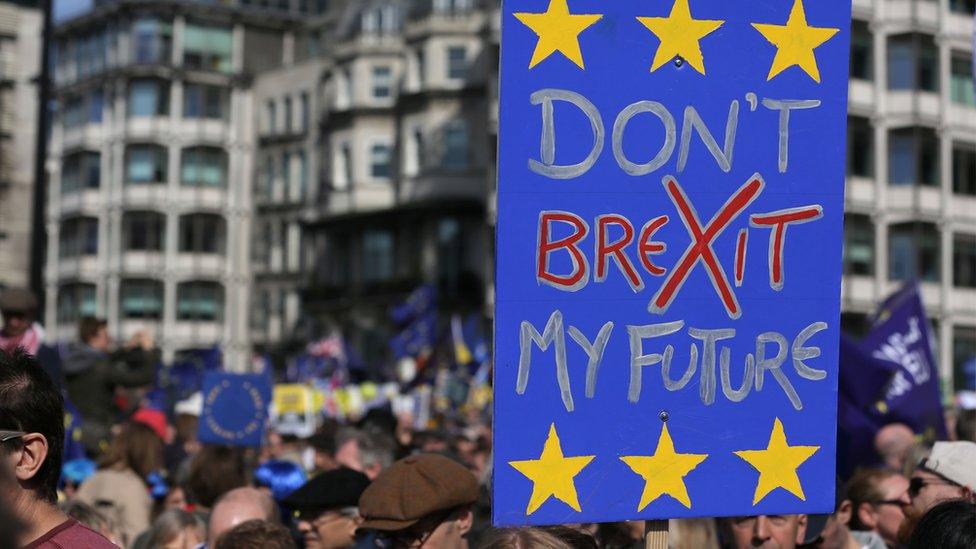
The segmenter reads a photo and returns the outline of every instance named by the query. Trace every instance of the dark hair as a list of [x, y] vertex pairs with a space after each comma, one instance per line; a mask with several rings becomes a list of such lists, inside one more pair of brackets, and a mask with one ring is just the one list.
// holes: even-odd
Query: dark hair
[[976, 409], [971, 409], [967, 410], [960, 410], [957, 415], [956, 422], [955, 432], [957, 440], [976, 442]]
[[[64, 405], [61, 393], [33, 356], [18, 348], [11, 355], [0, 350], [0, 429], [5, 429], [41, 433], [46, 439], [48, 448], [45, 460], [30, 483], [43, 499], [53, 504], [57, 501], [57, 487], [60, 476], [65, 433], [64, 426]], [[0, 444], [0, 455], [6, 455], [13, 445], [24, 444], [19, 438]]]
[[123, 425], [119, 433], [113, 438], [110, 448], [100, 463], [102, 467], [124, 467], [132, 470], [144, 480], [154, 471], [159, 471], [163, 469], [163, 442], [152, 428], [142, 423], [131, 421]]
[[285, 527], [262, 520], [250, 520], [241, 523], [220, 535], [215, 542], [215, 549], [294, 549], [296, 545], [289, 532]]
[[241, 449], [229, 446], [213, 445], [204, 445], [201, 449], [192, 459], [184, 486], [191, 501], [206, 508], [212, 508], [219, 497], [233, 489], [247, 485], [249, 480], [248, 475], [248, 467]]
[[78, 330], [78, 335], [81, 342], [86, 344], [97, 335], [100, 330], [107, 327], [107, 323], [105, 320], [90, 316], [85, 316], [79, 321]]
[[891, 477], [900, 474], [890, 470], [867, 468], [857, 470], [847, 483], [844, 492], [847, 499], [851, 501], [852, 511], [849, 526], [851, 530], [869, 530], [869, 528], [861, 522], [858, 510], [863, 503], [875, 504], [883, 500], [884, 496], [879, 487], [881, 483]]
[[976, 546], [976, 503], [960, 499], [944, 502], [937, 505], [924, 514], [916, 525], [909, 541], [909, 549], [921, 549], [935, 547], [942, 549], [970, 549]]

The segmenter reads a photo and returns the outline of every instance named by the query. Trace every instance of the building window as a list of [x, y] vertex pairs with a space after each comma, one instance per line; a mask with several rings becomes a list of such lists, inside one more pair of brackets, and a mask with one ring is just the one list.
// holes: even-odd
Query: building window
[[439, 279], [441, 284], [451, 296], [457, 297], [459, 289], [460, 276], [464, 266], [464, 243], [462, 222], [454, 218], [446, 218], [440, 220], [437, 226], [438, 263]]
[[98, 219], [90, 217], [77, 217], [65, 219], [60, 225], [59, 240], [59, 258], [73, 258], [83, 256], [93, 256], [98, 254]]
[[126, 184], [164, 183], [167, 178], [167, 149], [157, 145], [134, 145], [127, 148], [126, 159]]
[[844, 246], [843, 251], [844, 273], [848, 275], [874, 275], [874, 258], [875, 236], [873, 223], [867, 215], [847, 214], [844, 219]]
[[224, 254], [225, 249], [225, 222], [221, 216], [213, 214], [189, 214], [180, 217], [179, 236], [179, 252], [188, 253]]
[[874, 160], [874, 131], [868, 119], [863, 117], [848, 116], [848, 138], [847, 171], [849, 175], [863, 177], [872, 177], [874, 172], [873, 168]]
[[132, 37], [135, 62], [142, 64], [158, 63], [169, 64], [171, 59], [172, 28], [170, 23], [148, 18], [135, 21], [132, 28]]
[[273, 196], [273, 192], [276, 178], [276, 167], [274, 159], [272, 157], [268, 157], [265, 161], [265, 171], [263, 178], [258, 178], [261, 186], [258, 196], [269, 201]]
[[447, 125], [444, 131], [444, 152], [442, 158], [442, 167], [449, 169], [466, 169], [468, 166], [468, 156], [469, 150], [467, 124], [461, 120], [457, 120]]
[[57, 319], [60, 324], [71, 324], [86, 316], [96, 316], [97, 312], [96, 299], [96, 290], [95, 285], [91, 284], [72, 283], [61, 286], [58, 293]]
[[83, 151], [67, 155], [63, 162], [61, 181], [61, 193], [66, 194], [85, 189], [98, 189], [100, 182], [100, 152]]
[[390, 146], [385, 144], [375, 144], [371, 147], [370, 154], [371, 177], [375, 179], [389, 179], [391, 175], [391, 160], [392, 152]]
[[166, 219], [165, 215], [155, 212], [126, 212], [123, 217], [122, 228], [123, 250], [130, 251], [163, 252], [165, 245], [165, 233]]
[[853, 19], [851, 29], [851, 42], [850, 75], [852, 79], [873, 80], [873, 36], [866, 22]]
[[266, 331], [269, 317], [268, 313], [270, 308], [270, 297], [267, 291], [258, 291], [252, 307], [251, 320], [250, 325], [252, 329], [262, 332]]
[[310, 113], [310, 100], [308, 92], [303, 92], [300, 96], [300, 131], [305, 132], [308, 130]]
[[[953, 329], [953, 340], [952, 344], [953, 356], [954, 387], [956, 391], [967, 390], [971, 391], [976, 390], [972, 383], [972, 373], [967, 374], [966, 369], [967, 363], [976, 360], [976, 326], [955, 325]], [[973, 368], [970, 364], [968, 368]]]
[[266, 105], [267, 121], [267, 132], [274, 134], [277, 130], [277, 119], [276, 104], [274, 100], [268, 100]]
[[374, 99], [385, 99], [391, 97], [392, 93], [392, 69], [388, 66], [374, 66], [372, 70], [372, 95]]
[[352, 183], [352, 161], [350, 145], [347, 143], [342, 143], [337, 147], [335, 162], [334, 161], [333, 186], [337, 189], [347, 189]]
[[67, 129], [77, 128], [84, 125], [87, 121], [86, 102], [84, 96], [70, 96], [65, 99], [62, 110], [61, 119], [63, 126]]
[[308, 174], [307, 159], [305, 151], [300, 151], [295, 155], [297, 156], [298, 170], [298, 199], [304, 201], [308, 193]]
[[169, 91], [168, 84], [162, 81], [153, 79], [140, 79], [129, 82], [128, 117], [141, 117], [164, 116], [168, 113], [168, 101]]
[[952, 101], [959, 104], [972, 106], [976, 106], [976, 97], [974, 97], [973, 61], [971, 55], [960, 52], [953, 52], [951, 58], [950, 89], [950, 96]]
[[452, 46], [447, 48], [447, 56], [448, 78], [460, 80], [467, 78], [468, 68], [467, 54], [465, 46]]
[[183, 321], [223, 321], [223, 304], [224, 300], [223, 289], [220, 283], [200, 281], [180, 283], [177, 288], [177, 319]]
[[953, 143], [952, 160], [952, 187], [954, 193], [973, 196], [976, 195], [976, 143], [967, 143], [958, 142]]
[[418, 127], [414, 129], [412, 136], [415, 154], [416, 169], [414, 173], [418, 173], [424, 170], [427, 161], [426, 142], [423, 129]]
[[972, 16], [976, 10], [976, 0], [949, 0], [949, 8], [951, 12], [968, 16]]
[[233, 71], [232, 55], [233, 49], [232, 29], [219, 26], [203, 25], [187, 23], [184, 28], [183, 43], [184, 49], [183, 66], [190, 69], [229, 73]]
[[150, 280], [122, 280], [120, 295], [121, 305], [121, 317], [127, 319], [158, 319], [162, 318], [163, 302], [163, 286], [161, 282]]
[[225, 119], [226, 93], [221, 87], [201, 84], [185, 84], [184, 91], [183, 118], [192, 119]]
[[976, 288], [976, 235], [960, 233], [953, 234], [953, 284], [957, 287]]
[[391, 232], [383, 230], [370, 230], [363, 233], [363, 247], [362, 278], [366, 283], [384, 281], [393, 278], [394, 272], [394, 240]]
[[929, 128], [915, 127], [892, 130], [889, 134], [889, 184], [894, 185], [916, 185], [939, 186], [939, 143], [934, 131]]
[[281, 159], [282, 187], [280, 196], [288, 200], [291, 196], [291, 156], [292, 156], [290, 152], [283, 152]]
[[285, 133], [291, 133], [293, 129], [293, 108], [292, 99], [290, 96], [284, 98], [284, 110], [283, 114], [285, 130]]
[[940, 278], [940, 237], [938, 229], [932, 223], [916, 222], [894, 224], [889, 227], [889, 280], [899, 280], [903, 281], [916, 280], [931, 282], [937, 282]]
[[939, 90], [938, 83], [938, 50], [931, 35], [914, 33], [910, 34], [893, 35], [889, 38], [888, 51], [888, 88], [892, 90], [910, 90], [936, 92]]
[[227, 162], [226, 153], [221, 149], [213, 147], [195, 147], [182, 150], [181, 167], [181, 184], [185, 186], [204, 187], [224, 187], [226, 183], [226, 176]]
[[104, 94], [102, 90], [95, 89], [88, 96], [88, 123], [101, 123], [103, 119], [104, 101]]

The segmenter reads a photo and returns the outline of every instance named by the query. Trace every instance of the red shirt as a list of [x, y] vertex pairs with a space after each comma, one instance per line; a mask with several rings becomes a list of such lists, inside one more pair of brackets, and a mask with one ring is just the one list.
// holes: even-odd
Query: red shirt
[[73, 519], [69, 519], [52, 529], [30, 544], [23, 549], [116, 549], [118, 548], [101, 535]]

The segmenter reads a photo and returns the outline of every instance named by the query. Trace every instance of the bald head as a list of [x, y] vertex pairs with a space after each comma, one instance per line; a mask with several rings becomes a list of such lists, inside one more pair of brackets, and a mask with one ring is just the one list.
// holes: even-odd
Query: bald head
[[276, 505], [270, 496], [263, 492], [254, 488], [244, 487], [229, 491], [219, 498], [213, 508], [209, 519], [208, 534], [208, 546], [213, 547], [217, 538], [224, 532], [243, 522], [250, 520], [261, 520], [277, 522], [278, 518]]
[[902, 470], [907, 455], [915, 441], [915, 435], [911, 428], [904, 424], [894, 423], [885, 426], [879, 430], [875, 437], [875, 449], [882, 458], [886, 465], [896, 470]]

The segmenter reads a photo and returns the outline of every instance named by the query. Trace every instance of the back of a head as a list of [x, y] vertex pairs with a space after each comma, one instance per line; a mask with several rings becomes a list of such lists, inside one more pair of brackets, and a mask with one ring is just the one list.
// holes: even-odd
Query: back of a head
[[104, 319], [100, 319], [92, 316], [86, 316], [81, 318], [78, 325], [78, 337], [80, 342], [86, 344], [90, 343], [99, 333], [102, 329], [107, 327], [107, 323]]
[[[64, 408], [63, 399], [59, 390], [33, 357], [18, 349], [12, 355], [0, 351], [0, 429], [42, 434], [47, 442], [47, 454], [43, 464], [28, 485], [41, 498], [53, 504], [57, 501], [57, 487], [61, 471], [64, 436]], [[20, 438], [0, 444], [0, 456], [24, 443]]]
[[478, 547], [483, 549], [597, 549], [597, 543], [593, 537], [585, 533], [575, 529], [563, 526], [553, 526], [551, 527], [534, 527], [504, 528], [491, 530], [483, 536]]
[[208, 509], [213, 507], [218, 498], [236, 488], [248, 485], [248, 471], [242, 451], [233, 447], [217, 445], [204, 445], [198, 453], [192, 458], [186, 480], [185, 485], [189, 498], [196, 504]]
[[162, 513], [152, 524], [147, 542], [147, 547], [163, 547], [172, 542], [183, 532], [187, 530], [195, 530], [198, 538], [202, 539], [205, 527], [201, 519], [194, 514], [180, 509], [171, 509]]
[[240, 487], [232, 490], [223, 495], [215, 504], [210, 515], [208, 530], [208, 537], [211, 545], [221, 534], [242, 523], [253, 520], [261, 520], [271, 523], [277, 523], [279, 515], [277, 505], [267, 493], [250, 487]]
[[294, 542], [288, 530], [280, 525], [260, 520], [250, 520], [240, 524], [220, 535], [212, 546], [216, 549], [292, 549], [296, 547]]
[[976, 504], [962, 499], [944, 502], [935, 506], [924, 515], [915, 526], [909, 542], [909, 549], [924, 549], [928, 548], [951, 549], [971, 549], [976, 546]]
[[70, 517], [96, 531], [100, 531], [104, 526], [113, 527], [106, 516], [92, 506], [78, 500], [71, 500], [61, 506], [62, 511]]
[[143, 479], [147, 478], [149, 474], [163, 468], [163, 442], [152, 428], [143, 423], [130, 421], [124, 425], [117, 435], [113, 439], [109, 451], [102, 462], [102, 466], [123, 466], [133, 470]]

